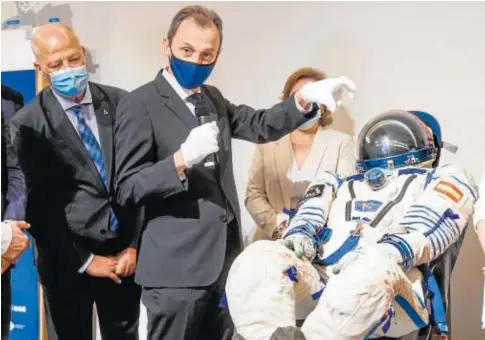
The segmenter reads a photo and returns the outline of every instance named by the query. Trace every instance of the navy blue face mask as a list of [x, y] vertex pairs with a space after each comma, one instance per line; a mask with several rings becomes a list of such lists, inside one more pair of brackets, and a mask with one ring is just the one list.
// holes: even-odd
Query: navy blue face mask
[[211, 73], [214, 67], [215, 63], [207, 64], [200, 64], [182, 60], [176, 57], [172, 54], [170, 58], [170, 66], [174, 76], [178, 82], [183, 88], [188, 89], [193, 89], [198, 87], [204, 83]]

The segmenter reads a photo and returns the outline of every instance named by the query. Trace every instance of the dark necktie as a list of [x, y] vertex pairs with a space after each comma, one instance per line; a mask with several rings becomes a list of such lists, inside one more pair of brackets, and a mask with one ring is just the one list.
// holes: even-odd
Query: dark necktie
[[208, 113], [206, 105], [201, 93], [195, 93], [187, 97], [187, 101], [195, 106], [195, 116], [198, 117], [205, 115], [208, 115]]
[[[78, 129], [80, 137], [88, 152], [95, 166], [98, 171], [103, 182], [106, 187], [108, 185], [106, 172], [105, 168], [102, 154], [102, 150], [94, 135], [94, 134], [87, 124], [83, 114], [84, 107], [83, 105], [79, 105], [72, 108], [72, 110], [76, 116], [78, 125]], [[110, 208], [109, 226], [111, 231], [116, 232], [118, 226], [118, 222], [114, 213]]]

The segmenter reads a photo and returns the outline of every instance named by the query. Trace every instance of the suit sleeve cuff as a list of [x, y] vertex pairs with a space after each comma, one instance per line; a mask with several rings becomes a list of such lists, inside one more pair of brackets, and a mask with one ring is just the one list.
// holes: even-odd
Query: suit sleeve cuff
[[1, 222], [1, 252], [3, 256], [8, 249], [10, 245], [12, 238], [12, 229], [11, 225], [7, 222]]
[[25, 219], [25, 206], [24, 202], [25, 202], [22, 198], [17, 200], [9, 203], [5, 210], [5, 212], [3, 218], [7, 220], [13, 220], [20, 221]]
[[81, 274], [84, 273], [90, 265], [94, 259], [94, 254], [91, 254], [88, 259], [84, 264], [77, 272]]
[[313, 110], [313, 106], [312, 104], [308, 106], [308, 109], [303, 108], [300, 104], [295, 96], [294, 98], [296, 106], [299, 112], [304, 113], [309, 113]]

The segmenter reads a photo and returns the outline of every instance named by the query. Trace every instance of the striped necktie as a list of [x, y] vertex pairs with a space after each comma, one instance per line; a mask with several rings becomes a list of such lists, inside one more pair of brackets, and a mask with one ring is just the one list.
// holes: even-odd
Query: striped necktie
[[[84, 109], [84, 105], [78, 105], [74, 107], [73, 106], [72, 111], [75, 115], [77, 119], [78, 130], [82, 141], [86, 148], [95, 166], [98, 171], [103, 182], [108, 190], [108, 185], [106, 172], [103, 159], [102, 150], [92, 131], [87, 124], [83, 114]], [[112, 209], [110, 209], [109, 226], [111, 231], [116, 232], [118, 225], [118, 221]]]

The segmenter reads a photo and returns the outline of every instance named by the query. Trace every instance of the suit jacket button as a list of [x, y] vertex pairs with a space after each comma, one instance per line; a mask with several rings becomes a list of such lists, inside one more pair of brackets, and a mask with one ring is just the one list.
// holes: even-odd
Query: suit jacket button
[[220, 221], [224, 223], [227, 222], [227, 216], [224, 214], [220, 216]]
[[114, 200], [113, 199], [110, 195], [108, 198], [108, 202], [110, 203]]
[[105, 229], [101, 229], [100, 232], [102, 235], [106, 234], [107, 231]]

